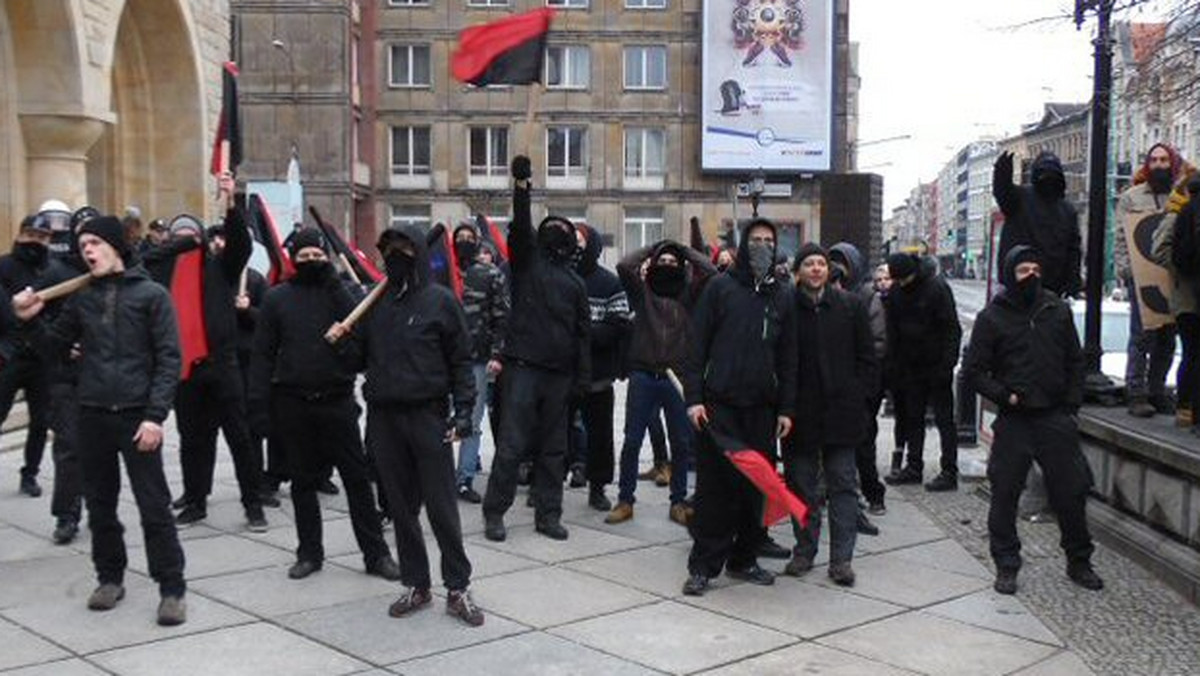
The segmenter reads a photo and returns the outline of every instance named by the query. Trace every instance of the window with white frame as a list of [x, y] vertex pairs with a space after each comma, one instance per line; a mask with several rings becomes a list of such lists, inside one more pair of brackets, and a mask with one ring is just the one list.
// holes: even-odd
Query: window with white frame
[[589, 5], [589, 0], [546, 0], [546, 6], [553, 7], [571, 9], [587, 9]]
[[393, 7], [430, 6], [430, 0], [388, 0], [388, 5]]
[[625, 0], [625, 7], [628, 9], [665, 9], [667, 6], [667, 0]]
[[431, 211], [429, 205], [408, 205], [395, 204], [391, 205], [390, 227], [399, 227], [416, 226], [427, 232], [431, 227]]
[[665, 173], [665, 158], [666, 130], [659, 128], [640, 128], [633, 127], [625, 129], [625, 178], [661, 178]]
[[431, 155], [430, 128], [426, 126], [393, 126], [391, 130], [391, 172], [393, 176], [429, 176], [431, 168]]
[[509, 5], [509, 0], [468, 0], [468, 6], [473, 7], [505, 7]]
[[391, 87], [428, 87], [431, 83], [430, 45], [394, 44], [390, 48], [389, 71], [389, 82]]
[[547, 47], [546, 54], [546, 87], [550, 89], [588, 89], [590, 82], [590, 51], [587, 46], [579, 45], [557, 45]]
[[662, 208], [654, 207], [631, 207], [625, 209], [624, 222], [624, 249], [628, 252], [650, 245], [663, 239], [664, 220]]
[[586, 176], [587, 140], [587, 127], [565, 126], [552, 126], [547, 129], [547, 177], [552, 178], [582, 178]]
[[469, 171], [471, 176], [503, 177], [508, 175], [508, 128], [503, 126], [486, 126], [484, 127], [470, 127], [469, 132]]
[[624, 85], [626, 89], [637, 90], [661, 90], [666, 88], [667, 82], [667, 51], [665, 46], [657, 45], [648, 46], [627, 46], [624, 50]]

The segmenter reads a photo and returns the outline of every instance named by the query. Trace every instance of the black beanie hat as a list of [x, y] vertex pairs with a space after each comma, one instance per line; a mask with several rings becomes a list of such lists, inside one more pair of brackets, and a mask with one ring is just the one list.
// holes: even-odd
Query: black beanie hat
[[322, 234], [318, 229], [312, 228], [305, 228], [296, 231], [291, 235], [288, 241], [288, 246], [289, 254], [294, 258], [302, 249], [314, 247], [326, 252], [325, 240]]
[[894, 279], [898, 281], [908, 277], [918, 272], [920, 264], [916, 256], [909, 253], [895, 253], [888, 257], [887, 262], [890, 276]]
[[79, 235], [88, 234], [94, 235], [113, 247], [124, 260], [132, 252], [129, 245], [125, 238], [124, 226], [119, 219], [113, 216], [99, 216], [86, 221], [80, 226]]
[[829, 257], [828, 252], [821, 246], [814, 242], [808, 242], [801, 246], [793, 258], [793, 271], [799, 270], [801, 265], [806, 258], [816, 255], [823, 257], [828, 263]]

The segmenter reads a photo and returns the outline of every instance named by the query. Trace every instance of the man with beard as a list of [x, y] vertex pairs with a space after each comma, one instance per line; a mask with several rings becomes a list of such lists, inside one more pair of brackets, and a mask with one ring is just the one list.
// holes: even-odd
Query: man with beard
[[797, 356], [794, 303], [789, 285], [774, 278], [777, 231], [772, 221], [755, 218], [744, 231], [735, 266], [730, 273], [713, 277], [701, 295], [693, 316], [692, 345], [684, 381], [688, 415], [700, 438], [696, 461], [695, 513], [691, 525], [693, 544], [688, 563], [689, 577], [683, 588], [684, 595], [704, 595], [710, 580], [724, 569], [730, 577], [760, 585], [773, 585], [774, 575], [757, 565], [757, 551], [764, 537], [759, 515], [763, 497], [750, 481], [725, 457], [725, 451], [751, 449], [773, 458], [776, 441], [791, 433], [796, 393]]
[[1005, 217], [997, 258], [1003, 262], [1011, 248], [1022, 244], [1035, 247], [1043, 254], [1043, 287], [1062, 296], [1074, 296], [1082, 290], [1081, 271], [1082, 243], [1076, 210], [1065, 198], [1066, 183], [1064, 170], [1058, 157], [1046, 150], [1035, 157], [1030, 170], [1032, 186], [1016, 186], [1013, 182], [1013, 154], [1008, 152], [1002, 153], [995, 162], [992, 188], [994, 197]]
[[324, 343], [323, 337], [329, 326], [347, 316], [355, 302], [335, 273], [318, 230], [301, 230], [289, 240], [289, 253], [296, 266], [296, 276], [268, 291], [259, 314], [250, 372], [250, 410], [257, 429], [276, 433], [289, 452], [293, 504], [298, 538], [297, 561], [288, 571], [288, 577], [299, 580], [323, 568], [322, 523], [316, 488], [330, 465], [337, 468], [346, 491], [352, 527], [368, 574], [398, 581], [400, 574], [383, 538], [358, 425], [360, 410], [354, 396], [355, 374], [340, 363]]
[[326, 335], [352, 370], [367, 372], [363, 393], [368, 406], [366, 437], [393, 517], [404, 594], [388, 608], [391, 617], [404, 617], [427, 606], [432, 600], [430, 566], [418, 516], [424, 506], [440, 551], [443, 582], [448, 591], [446, 611], [474, 627], [483, 624], [484, 616], [467, 591], [472, 568], [464, 549], [455, 493], [455, 471], [451, 444], [475, 433], [470, 416], [476, 395], [471, 368], [471, 341], [464, 314], [452, 291], [431, 281], [430, 255], [423, 231], [414, 226], [387, 229], [377, 242], [387, 273], [385, 293], [346, 341], [350, 329], [339, 321]]
[[684, 374], [693, 337], [690, 313], [715, 270], [705, 254], [671, 241], [665, 241], [631, 252], [616, 266], [629, 295], [634, 314], [629, 354], [630, 367], [618, 502], [606, 519], [611, 525], [633, 519], [639, 455], [648, 428], [664, 411], [671, 451], [669, 519], [681, 525], [687, 526], [691, 511], [685, 501], [693, 441], [683, 398], [668, 377], [668, 371]]
[[[1171, 191], [1188, 169], [1180, 156], [1168, 145], [1159, 142], [1150, 148], [1142, 167], [1134, 177], [1132, 184], [1121, 196], [1117, 205], [1116, 233], [1113, 254], [1116, 275], [1127, 291], [1130, 303], [1129, 337], [1125, 378], [1129, 414], [1147, 419], [1157, 413], [1168, 414], [1174, 412], [1165, 391], [1165, 381], [1174, 358], [1176, 329], [1169, 307], [1145, 307], [1142, 293], [1155, 294], [1154, 299], [1167, 300], [1170, 294], [1170, 274], [1164, 266], [1150, 265], [1152, 251], [1139, 249], [1139, 239], [1150, 249], [1157, 231], [1166, 224], [1165, 214]], [[1148, 309], [1157, 326], [1144, 326], [1143, 311]], [[1131, 234], [1134, 236], [1132, 251], [1130, 245]]]
[[567, 219], [548, 215], [534, 231], [530, 210], [531, 164], [526, 156], [515, 157], [511, 169], [514, 180], [513, 217], [509, 227], [508, 244], [510, 256], [512, 309], [502, 350], [503, 374], [501, 381], [503, 407], [500, 436], [483, 505], [486, 538], [503, 542], [507, 534], [503, 518], [514, 500], [519, 465], [528, 451], [534, 454], [534, 474], [531, 489], [534, 505], [536, 531], [550, 538], [564, 541], [570, 534], [561, 524], [564, 459], [567, 451], [568, 405], [571, 399], [581, 400], [591, 381], [590, 312], [586, 286], [570, 266], [578, 251], [574, 226]]
[[995, 437], [987, 473], [992, 488], [988, 522], [990, 550], [998, 572], [993, 588], [1000, 594], [1014, 594], [1017, 589], [1017, 574], [1022, 563], [1016, 523], [1018, 503], [1031, 463], [1036, 461], [1046, 478], [1046, 487], [1062, 533], [1061, 543], [1068, 560], [1067, 573], [1072, 581], [1089, 590], [1100, 590], [1104, 584], [1089, 563], [1093, 549], [1085, 512], [1090, 476], [1080, 446], [1075, 415], [1082, 401], [1083, 358], [1069, 305], [1042, 287], [1039, 252], [1028, 246], [1016, 246], [1004, 260], [1002, 271], [1003, 291], [986, 306], [976, 319], [963, 368], [968, 386], [1000, 408], [993, 428]]

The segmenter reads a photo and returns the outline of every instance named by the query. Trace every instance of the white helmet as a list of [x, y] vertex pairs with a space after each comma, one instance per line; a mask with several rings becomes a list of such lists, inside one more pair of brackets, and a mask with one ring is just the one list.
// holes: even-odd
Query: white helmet
[[61, 201], [56, 199], [50, 199], [43, 202], [39, 208], [37, 213], [54, 212], [61, 212], [70, 214], [71, 210], [68, 205]]

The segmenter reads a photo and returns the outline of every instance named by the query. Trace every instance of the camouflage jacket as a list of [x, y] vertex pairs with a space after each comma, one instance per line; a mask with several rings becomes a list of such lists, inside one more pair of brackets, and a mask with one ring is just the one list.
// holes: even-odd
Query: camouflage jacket
[[510, 307], [509, 292], [504, 274], [496, 266], [478, 262], [474, 262], [462, 272], [463, 285], [462, 302], [472, 342], [472, 357], [475, 362], [481, 363], [498, 357], [501, 348]]

